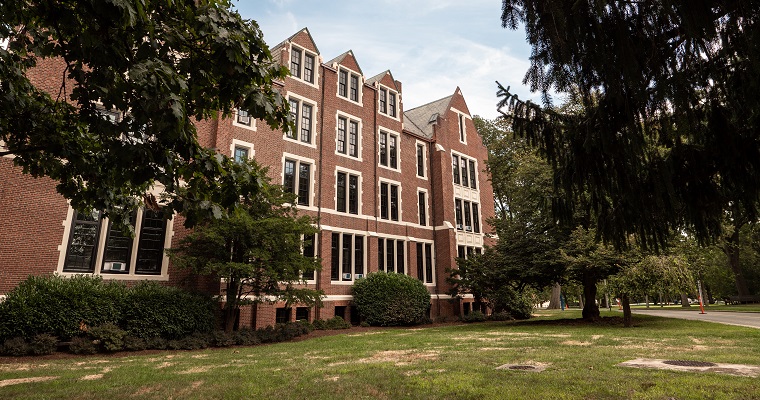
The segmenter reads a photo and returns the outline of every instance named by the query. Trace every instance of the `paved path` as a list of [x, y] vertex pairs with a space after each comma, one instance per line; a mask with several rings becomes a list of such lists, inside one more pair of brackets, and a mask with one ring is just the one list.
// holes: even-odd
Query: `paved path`
[[732, 312], [712, 311], [707, 307], [704, 314], [701, 314], [697, 305], [696, 310], [690, 310], [686, 311], [680, 310], [671, 310], [655, 308], [645, 309], [632, 309], [632, 313], [658, 316], [662, 317], [675, 318], [694, 320], [699, 320], [711, 322], [755, 328], [760, 329], [760, 313]]

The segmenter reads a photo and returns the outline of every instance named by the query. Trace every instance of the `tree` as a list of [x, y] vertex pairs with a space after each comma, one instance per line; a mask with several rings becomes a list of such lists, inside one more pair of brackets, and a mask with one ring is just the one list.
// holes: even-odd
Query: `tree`
[[237, 311], [246, 298], [252, 297], [254, 302], [267, 301], [271, 302], [284, 301], [287, 308], [296, 303], [311, 306], [320, 304], [322, 292], [297, 285], [304, 281], [303, 275], [320, 269], [321, 261], [314, 257], [314, 235], [318, 232], [311, 217], [297, 215], [295, 195], [283, 192], [282, 186], [270, 184], [264, 170], [251, 160], [246, 162], [253, 173], [253, 179], [259, 179], [260, 190], [253, 196], [242, 199], [229, 215], [218, 219], [210, 219], [196, 226], [192, 233], [182, 239], [177, 247], [169, 250], [170, 257], [176, 265], [202, 275], [224, 278], [225, 288], [225, 331], [232, 331]]
[[[544, 107], [520, 100], [502, 87], [500, 109], [511, 122], [512, 129], [540, 147], [554, 168], [556, 185], [565, 189], [563, 198], [557, 200], [554, 208], [560, 217], [572, 217], [579, 192], [589, 196], [590, 208], [597, 216], [599, 236], [623, 247], [632, 233], [645, 245], [663, 245], [670, 233], [687, 227], [702, 242], [720, 237], [725, 211], [733, 205], [741, 208], [744, 219], [757, 221], [760, 192], [760, 96], [760, 58], [756, 57], [760, 35], [760, 2], [688, 1], [689, 0], [596, 2], [533, 0], [503, 0], [502, 24], [513, 30], [523, 23], [533, 52], [524, 82], [543, 95]], [[561, 113], [551, 107], [551, 91], [562, 93], [576, 92], [583, 106], [581, 113]]]
[[[116, 223], [127, 226], [131, 212], [142, 203], [155, 209], [160, 201], [166, 216], [182, 211], [189, 226], [211, 215], [217, 217], [232, 209], [240, 196], [256, 192], [256, 181], [243, 186], [229, 185], [240, 180], [234, 173], [249, 174], [239, 169], [230, 170], [226, 157], [200, 145], [194, 121], [230, 116], [236, 107], [247, 111], [251, 117], [265, 120], [272, 128], [287, 127], [287, 107], [272, 83], [285, 77], [288, 71], [274, 62], [256, 22], [243, 20], [227, 0], [179, 0], [175, 1], [125, 0], [45, 1], [21, 0], [0, 3], [0, 37], [11, 39], [8, 51], [0, 49], [0, 139], [6, 149], [0, 148], [0, 155], [14, 154], [14, 163], [33, 176], [48, 176], [57, 182], [57, 189], [79, 211], [101, 210]], [[39, 65], [60, 65], [60, 86], [48, 92], [27, 77]], [[158, 199], [146, 194], [153, 185], [163, 186], [164, 196]]]

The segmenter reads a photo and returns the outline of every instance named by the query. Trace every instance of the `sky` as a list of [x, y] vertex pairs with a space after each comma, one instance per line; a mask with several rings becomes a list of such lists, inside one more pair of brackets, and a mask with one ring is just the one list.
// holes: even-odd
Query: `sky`
[[402, 94], [404, 109], [410, 109], [453, 94], [457, 86], [461, 88], [471, 114], [489, 118], [498, 117], [495, 80], [508, 87], [522, 99], [539, 99], [522, 82], [529, 65], [530, 48], [526, 42], [524, 28], [513, 31], [501, 27], [501, 0], [239, 0], [232, 3], [244, 18], [255, 20], [259, 25], [268, 44], [274, 46], [303, 28], [308, 28], [324, 60], [329, 60], [351, 49], [367, 79], [389, 69], [395, 78], [403, 83]]

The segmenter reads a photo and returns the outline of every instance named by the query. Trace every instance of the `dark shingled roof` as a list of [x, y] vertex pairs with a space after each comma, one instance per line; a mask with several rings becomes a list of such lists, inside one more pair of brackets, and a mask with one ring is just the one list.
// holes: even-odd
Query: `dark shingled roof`
[[433, 124], [439, 115], [443, 115], [447, 110], [453, 95], [452, 95], [409, 110], [404, 111], [405, 129], [418, 135], [428, 138], [432, 138], [433, 134]]

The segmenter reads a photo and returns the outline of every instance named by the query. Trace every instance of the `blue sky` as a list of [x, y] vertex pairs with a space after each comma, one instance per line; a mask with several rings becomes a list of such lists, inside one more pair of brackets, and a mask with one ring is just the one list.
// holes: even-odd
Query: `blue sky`
[[525, 30], [512, 31], [502, 28], [500, 22], [501, 0], [380, 0], [370, 1], [352, 0], [239, 0], [234, 4], [244, 18], [257, 21], [268, 44], [274, 46], [302, 28], [308, 27], [324, 59], [329, 60], [352, 49], [367, 79], [390, 68], [395, 79], [402, 81], [404, 109], [410, 109], [452, 94], [457, 86], [461, 88], [471, 113], [488, 118], [496, 118], [496, 80], [511, 87], [521, 98], [538, 99], [521, 83], [529, 64], [530, 49], [525, 40]]

